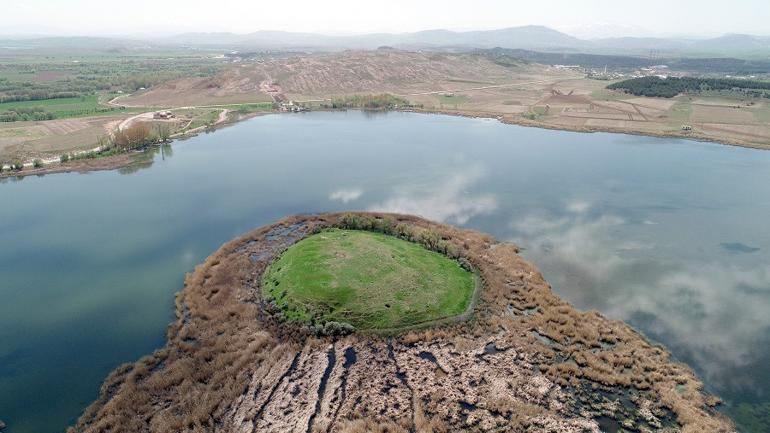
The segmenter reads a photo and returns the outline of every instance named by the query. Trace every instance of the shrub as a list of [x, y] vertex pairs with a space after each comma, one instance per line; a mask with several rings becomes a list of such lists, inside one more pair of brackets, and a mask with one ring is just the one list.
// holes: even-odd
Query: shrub
[[313, 325], [312, 328], [313, 332], [318, 336], [342, 336], [351, 334], [355, 332], [355, 328], [352, 324], [338, 322], [334, 321], [327, 321], [323, 325], [319, 324]]
[[395, 231], [395, 235], [401, 238], [406, 240], [410, 240], [410, 241], [414, 239], [414, 232], [412, 228], [408, 225], [403, 223], [400, 223], [395, 226], [394, 231]]
[[113, 137], [112, 144], [117, 148], [125, 151], [141, 148], [151, 143], [151, 129], [149, 125], [145, 123], [138, 123], [124, 129], [116, 131]]
[[418, 238], [418, 242], [424, 246], [428, 249], [435, 251], [440, 251], [441, 247], [441, 237], [435, 232], [428, 230], [424, 230], [419, 233]]
[[366, 216], [351, 214], [346, 214], [341, 217], [340, 223], [341, 221], [342, 228], [353, 230], [371, 230], [375, 228], [375, 223], [374, 218]]
[[60, 162], [63, 163], [68, 162], [70, 159], [70, 155], [65, 153], [66, 154], [61, 155], [60, 158]]
[[381, 94], [377, 95], [355, 95], [338, 98], [333, 98], [331, 104], [331, 108], [337, 109], [346, 108], [357, 108], [375, 110], [388, 109], [392, 109], [409, 106], [409, 102], [402, 98], [389, 94]]
[[43, 164], [42, 160], [38, 159], [35, 159], [33, 162], [33, 167], [36, 168], [40, 168], [44, 165]]

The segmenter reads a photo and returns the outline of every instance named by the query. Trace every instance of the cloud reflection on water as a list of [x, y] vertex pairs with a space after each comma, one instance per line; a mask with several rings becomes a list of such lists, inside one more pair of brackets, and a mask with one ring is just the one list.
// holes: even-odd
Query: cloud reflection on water
[[752, 368], [768, 361], [770, 354], [767, 345], [770, 325], [770, 265], [749, 267], [715, 257], [710, 264], [688, 262], [685, 257], [649, 258], [645, 251], [655, 247], [647, 241], [630, 239], [627, 232], [623, 237], [617, 234], [632, 224], [620, 217], [595, 211], [588, 203], [576, 201], [565, 205], [563, 213], [543, 212], [531, 214], [511, 224], [515, 234], [513, 240], [525, 248], [526, 257], [538, 264], [558, 293], [581, 308], [596, 308], [611, 317], [627, 321], [668, 346], [681, 359], [690, 363], [722, 392], [738, 392], [740, 388], [753, 390], [759, 395], [767, 392], [766, 385]]
[[433, 220], [458, 224], [464, 224], [475, 216], [488, 214], [497, 209], [498, 203], [496, 197], [492, 194], [476, 194], [468, 192], [471, 186], [485, 176], [485, 171], [479, 164], [462, 170], [452, 171], [446, 174], [436, 176], [429, 182], [418, 187], [403, 187], [391, 197], [370, 207], [370, 210], [418, 215]]
[[333, 201], [338, 201], [344, 204], [354, 201], [360, 198], [363, 194], [363, 190], [357, 188], [347, 189], [342, 188], [334, 191], [329, 195], [329, 199]]

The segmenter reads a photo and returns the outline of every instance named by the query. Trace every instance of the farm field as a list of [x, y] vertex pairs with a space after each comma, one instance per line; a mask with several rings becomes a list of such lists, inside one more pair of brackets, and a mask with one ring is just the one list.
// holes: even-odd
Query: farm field
[[60, 119], [45, 121], [0, 123], [0, 162], [10, 162], [16, 160], [23, 160], [33, 157], [59, 156], [63, 153], [93, 148], [99, 145], [99, 140], [116, 127], [128, 114], [82, 118]]
[[4, 113], [10, 111], [40, 108], [45, 112], [53, 114], [56, 119], [83, 117], [107, 114], [113, 114], [127, 111], [131, 111], [131, 109], [109, 106], [101, 103], [100, 96], [95, 94], [81, 97], [46, 99], [42, 100], [8, 102], [0, 103], [0, 117]]

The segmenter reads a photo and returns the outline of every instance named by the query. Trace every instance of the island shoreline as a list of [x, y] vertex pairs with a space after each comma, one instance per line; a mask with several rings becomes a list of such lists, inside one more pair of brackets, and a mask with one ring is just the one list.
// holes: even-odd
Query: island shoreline
[[[251, 231], [228, 242], [197, 266], [176, 298], [176, 321], [169, 326], [166, 346], [134, 363], [117, 368], [105, 381], [100, 398], [87, 409], [71, 432], [119, 431], [166, 431], [152, 427], [151, 419], [162, 419], [164, 425], [230, 431], [303, 431], [313, 419], [331, 431], [343, 431], [350, 422], [399, 425], [414, 432], [419, 419], [454, 427], [473, 413], [485, 425], [507, 419], [508, 427], [545, 422], [538, 431], [599, 431], [596, 419], [607, 416], [606, 395], [616, 396], [612, 425], [651, 425], [685, 433], [700, 431], [735, 432], [731, 421], [716, 410], [719, 399], [703, 391], [703, 385], [688, 366], [674, 361], [665, 349], [646, 340], [641, 333], [622, 322], [607, 319], [597, 312], [580, 312], [554, 294], [535, 266], [522, 259], [515, 244], [501, 243], [480, 232], [465, 230], [407, 215], [357, 212], [291, 216]], [[479, 302], [474, 308], [474, 320], [387, 337], [356, 334], [344, 337], [314, 337], [303, 329], [285, 325], [262, 299], [259, 281], [266, 267], [289, 246], [325, 227], [351, 228], [345, 217], [356, 215], [364, 231], [404, 224], [415, 240], [423, 230], [435, 233], [478, 270], [484, 282]], [[517, 376], [521, 387], [544, 386], [544, 397], [525, 397], [521, 403], [488, 400], [500, 396], [498, 388], [479, 387], [477, 380], [503, 380]], [[375, 409], [385, 403], [387, 411], [368, 410], [363, 418], [337, 398], [336, 390], [326, 396], [317, 386], [321, 372], [331, 387]], [[463, 387], [458, 406], [434, 400], [437, 391], [448, 392], [458, 386]], [[540, 415], [515, 415], [520, 404], [545, 405]], [[360, 363], [341, 370], [336, 357], [352, 352]], [[177, 419], [177, 407], [192, 411], [190, 416]], [[211, 408], [198, 412], [203, 394]], [[358, 385], [348, 386], [348, 375], [356, 375]], [[503, 362], [505, 376], [494, 377]], [[630, 391], [635, 397], [620, 405]], [[390, 405], [395, 397], [399, 403], [394, 410]], [[183, 380], [193, 374], [194, 381]]]

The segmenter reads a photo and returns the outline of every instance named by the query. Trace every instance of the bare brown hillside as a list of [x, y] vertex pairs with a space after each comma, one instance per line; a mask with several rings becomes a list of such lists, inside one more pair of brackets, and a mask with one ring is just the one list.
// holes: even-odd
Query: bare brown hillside
[[244, 102], [270, 99], [266, 91], [274, 86], [289, 98], [298, 99], [316, 98], [355, 93], [388, 93], [401, 94], [429, 92], [461, 86], [468, 87], [479, 87], [519, 81], [536, 72], [542, 73], [542, 67], [534, 66], [506, 67], [498, 65], [484, 57], [467, 54], [447, 54], [423, 53], [388, 50], [372, 51], [351, 51], [340, 53], [311, 55], [272, 60], [264, 63], [238, 65], [212, 77], [179, 79], [169, 82], [144, 92], [120, 99], [122, 104], [155, 106], [166, 105], [185, 105]]

